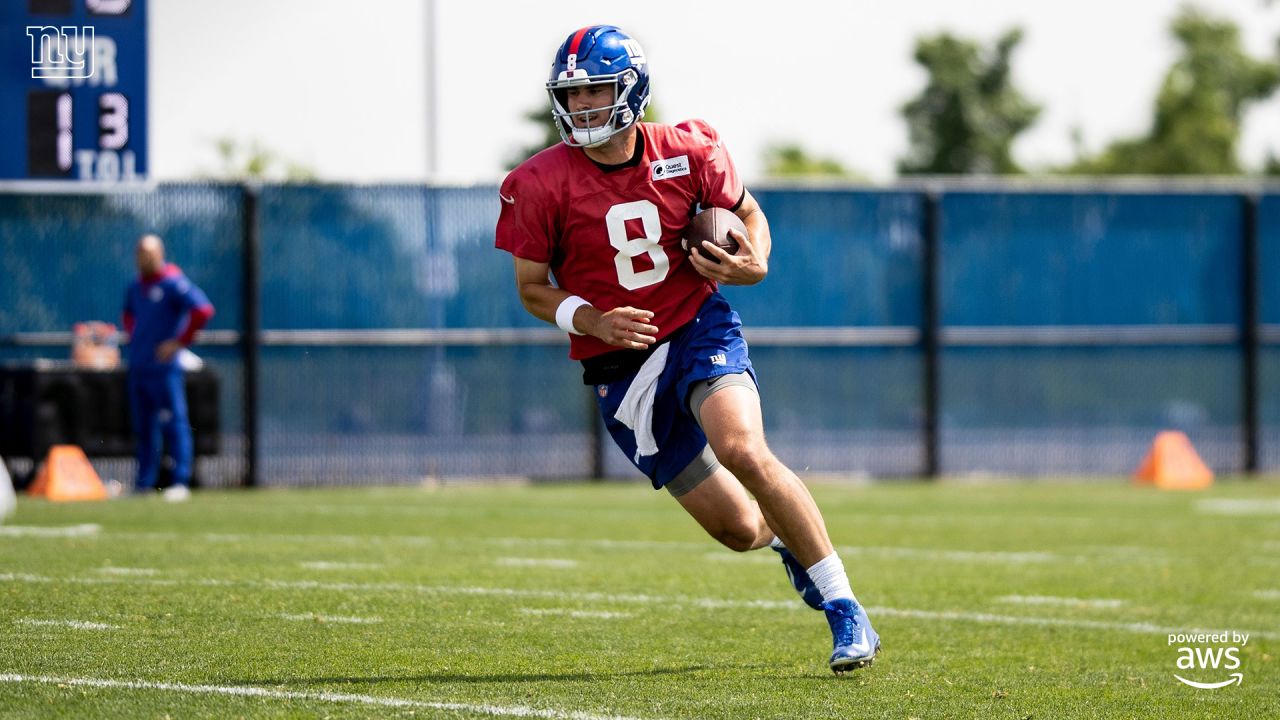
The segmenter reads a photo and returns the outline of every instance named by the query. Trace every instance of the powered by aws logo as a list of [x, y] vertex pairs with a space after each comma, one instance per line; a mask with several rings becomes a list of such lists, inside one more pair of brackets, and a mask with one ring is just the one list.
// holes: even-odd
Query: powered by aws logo
[[1243, 682], [1243, 673], [1238, 671], [1241, 666], [1239, 651], [1249, 642], [1249, 634], [1235, 631], [1225, 631], [1221, 633], [1168, 633], [1168, 646], [1177, 646], [1178, 657], [1175, 664], [1179, 670], [1189, 674], [1194, 670], [1197, 677], [1204, 675], [1206, 671], [1238, 670], [1222, 681], [1202, 681], [1188, 678], [1174, 672], [1174, 678], [1189, 686], [1200, 689], [1217, 689]]

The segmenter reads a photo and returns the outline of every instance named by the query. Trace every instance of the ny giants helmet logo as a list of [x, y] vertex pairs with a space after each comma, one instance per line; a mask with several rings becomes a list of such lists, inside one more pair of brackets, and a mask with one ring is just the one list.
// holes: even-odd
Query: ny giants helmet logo
[[633, 64], [638, 65], [644, 65], [647, 61], [645, 55], [639, 43], [632, 38], [622, 39], [620, 43], [627, 52]]

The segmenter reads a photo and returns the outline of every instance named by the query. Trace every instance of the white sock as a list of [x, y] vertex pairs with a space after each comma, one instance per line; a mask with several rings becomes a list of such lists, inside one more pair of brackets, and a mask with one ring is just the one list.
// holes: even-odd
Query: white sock
[[824, 602], [829, 602], [839, 599], [844, 599], [856, 601], [842, 562], [834, 550], [831, 554], [807, 569], [808, 575], [822, 594]]
[[778, 549], [785, 548], [785, 545], [781, 539], [775, 535], [773, 539], [769, 544], [770, 548]]

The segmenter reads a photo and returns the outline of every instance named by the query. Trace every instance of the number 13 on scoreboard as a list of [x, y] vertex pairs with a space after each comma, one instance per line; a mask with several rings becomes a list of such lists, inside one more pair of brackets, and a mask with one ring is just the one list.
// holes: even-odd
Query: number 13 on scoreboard
[[28, 95], [28, 156], [30, 177], [73, 177], [83, 180], [126, 181], [139, 179], [136, 156], [129, 146], [129, 103], [127, 97], [117, 91], [98, 94], [96, 147], [91, 149], [75, 147], [74, 96], [70, 91], [31, 91]]

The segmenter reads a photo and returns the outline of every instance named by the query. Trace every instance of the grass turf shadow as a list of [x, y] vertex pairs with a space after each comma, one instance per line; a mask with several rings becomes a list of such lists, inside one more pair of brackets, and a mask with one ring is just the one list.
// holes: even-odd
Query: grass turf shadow
[[695, 665], [677, 668], [657, 668], [646, 670], [561, 673], [503, 674], [427, 674], [392, 676], [291, 678], [287, 679], [261, 679], [232, 681], [237, 686], [278, 688], [302, 685], [326, 685], [335, 686], [403, 682], [426, 683], [489, 683], [565, 681], [597, 681], [620, 677], [638, 677], [692, 674], [705, 671], [722, 670], [737, 671], [768, 668], [768, 665], [736, 665], [732, 667], [701, 665]]

